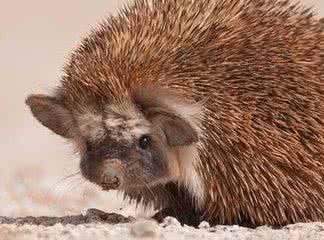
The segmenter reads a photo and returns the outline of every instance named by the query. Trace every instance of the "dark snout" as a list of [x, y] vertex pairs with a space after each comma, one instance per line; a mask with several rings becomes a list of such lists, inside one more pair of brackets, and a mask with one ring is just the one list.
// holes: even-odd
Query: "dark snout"
[[100, 186], [104, 190], [109, 190], [116, 189], [120, 188], [123, 184], [124, 174], [124, 167], [121, 161], [117, 159], [106, 159], [99, 161], [92, 161], [88, 158], [82, 158], [80, 165], [81, 172], [84, 177], [90, 181]]

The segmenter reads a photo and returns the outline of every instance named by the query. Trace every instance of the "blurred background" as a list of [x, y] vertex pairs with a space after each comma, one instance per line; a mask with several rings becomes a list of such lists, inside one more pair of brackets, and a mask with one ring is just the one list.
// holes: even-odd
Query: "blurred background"
[[[0, 164], [0, 215], [13, 216], [38, 215], [55, 215], [78, 214], [91, 206], [108, 211], [119, 212], [126, 215], [142, 214], [141, 208], [134, 214], [134, 206], [122, 201], [122, 197], [117, 195], [113, 192], [103, 192], [86, 182], [78, 175], [65, 179], [65, 177], [78, 171], [79, 158], [73, 153], [72, 146], [68, 144], [61, 138], [53, 134], [34, 119], [24, 103], [25, 97], [31, 93], [48, 93], [58, 82], [62, 73], [62, 67], [73, 48], [77, 46], [81, 37], [88, 33], [91, 27], [95, 26], [99, 21], [113, 13], [127, 1], [117, 0], [101, 0], [89, 1], [71, 0], [67, 1], [63, 0], [50, 1], [36, 0], [23, 1], [15, 0], [8, 1], [0, 0]], [[324, 0], [300, 0], [309, 6], [314, 6], [317, 12], [324, 17]]]

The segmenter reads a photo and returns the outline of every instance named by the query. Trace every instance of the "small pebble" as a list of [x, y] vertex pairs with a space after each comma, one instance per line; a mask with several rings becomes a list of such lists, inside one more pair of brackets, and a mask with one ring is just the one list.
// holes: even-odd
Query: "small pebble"
[[135, 222], [131, 225], [130, 232], [130, 233], [132, 236], [140, 239], [145, 238], [155, 239], [159, 237], [160, 235], [160, 230], [158, 225], [156, 222], [149, 220], [140, 220], [136, 222]]
[[166, 217], [160, 225], [162, 227], [167, 227], [172, 226], [177, 227], [181, 227], [181, 225], [179, 221], [175, 218], [171, 217]]
[[210, 228], [210, 224], [208, 222], [204, 221], [200, 223], [198, 227], [200, 229], [206, 229]]

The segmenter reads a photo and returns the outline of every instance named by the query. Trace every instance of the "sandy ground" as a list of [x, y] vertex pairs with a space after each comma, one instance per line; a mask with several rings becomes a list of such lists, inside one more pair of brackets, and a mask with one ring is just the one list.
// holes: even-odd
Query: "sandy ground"
[[82, 240], [95, 239], [97, 240], [110, 239], [173, 239], [177, 240], [184, 239], [237, 240], [317, 240], [324, 239], [324, 223], [300, 224], [290, 225], [280, 230], [276, 230], [266, 227], [260, 227], [254, 230], [249, 229], [236, 226], [223, 226], [209, 227], [207, 223], [202, 223], [198, 229], [186, 226], [180, 226], [179, 222], [172, 218], [166, 218], [164, 223], [158, 224], [155, 222], [147, 220], [138, 220], [133, 223], [119, 224], [114, 225], [108, 224], [93, 224], [71, 225], [63, 225], [59, 224], [49, 227], [30, 225], [16, 226], [18, 225], [0, 225], [0, 240], [50, 240], [54, 239], [67, 240]]
[[[79, 174], [66, 177], [78, 171], [78, 157], [74, 155], [70, 145], [66, 144], [61, 138], [52, 134], [33, 119], [30, 113], [24, 105], [24, 98], [31, 93], [48, 93], [60, 78], [62, 67], [69, 53], [79, 42], [80, 38], [101, 19], [113, 12], [126, 1], [118, 0], [98, 0], [94, 1], [64, 0], [49, 1], [37, 0], [22, 1], [18, 0], [1, 1], [0, 14], [0, 125], [0, 173], [0, 216], [12, 217], [35, 216], [61, 216], [85, 214], [87, 209], [96, 208], [109, 212], [119, 213], [125, 216], [133, 216], [139, 219], [152, 215], [152, 210], [144, 211], [140, 206], [136, 211], [134, 206], [125, 201], [115, 192], [102, 192], [97, 188], [83, 180]], [[323, 231], [324, 225], [319, 223], [294, 225], [280, 230], [274, 230], [264, 227], [253, 230], [231, 226], [219, 226], [215, 228], [195, 229], [188, 227], [181, 227], [176, 221], [170, 220], [168, 224], [160, 225], [153, 222], [141, 221], [132, 223], [113, 225], [102, 223], [71, 225], [57, 225], [48, 227], [29, 225], [0, 225], [0, 240], [25, 239], [120, 239], [149, 237], [159, 239], [289, 239], [324, 239]], [[319, 15], [324, 16], [324, 0], [303, 0], [307, 5], [314, 5]]]

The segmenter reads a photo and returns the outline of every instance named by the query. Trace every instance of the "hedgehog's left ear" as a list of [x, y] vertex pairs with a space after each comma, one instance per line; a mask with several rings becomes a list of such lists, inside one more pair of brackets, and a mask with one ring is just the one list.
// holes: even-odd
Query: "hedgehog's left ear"
[[55, 133], [63, 137], [68, 138], [72, 138], [74, 134], [73, 133], [73, 120], [72, 115], [68, 109], [59, 101], [55, 98], [50, 96], [38, 94], [36, 95], [32, 95], [28, 96], [26, 100], [26, 104], [30, 107], [32, 113], [37, 120], [43, 125], [48, 128]]
[[196, 130], [184, 119], [167, 110], [156, 107], [147, 110], [146, 115], [151, 122], [155, 125], [159, 126], [165, 135], [167, 139], [167, 141], [170, 146], [187, 146], [192, 144], [198, 142], [198, 134]]
[[[170, 90], [154, 84], [155, 85], [148, 85], [144, 87], [142, 86], [137, 88], [132, 91], [132, 99], [138, 107], [151, 123], [160, 127], [167, 139], [168, 144], [171, 146], [187, 146], [197, 142], [198, 140], [198, 136], [196, 118], [200, 116], [200, 108], [195, 104], [187, 103], [182, 99], [178, 97], [176, 93]], [[183, 114], [177, 114], [177, 109]], [[169, 106], [173, 104], [173, 108]]]

